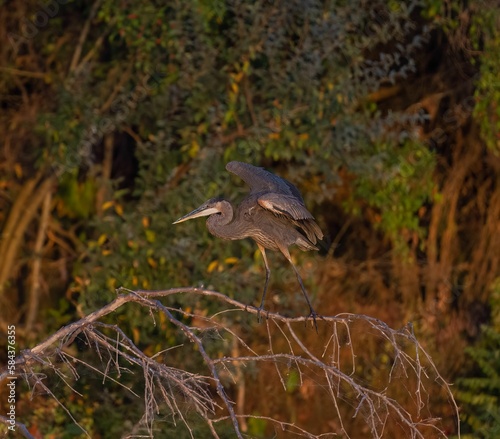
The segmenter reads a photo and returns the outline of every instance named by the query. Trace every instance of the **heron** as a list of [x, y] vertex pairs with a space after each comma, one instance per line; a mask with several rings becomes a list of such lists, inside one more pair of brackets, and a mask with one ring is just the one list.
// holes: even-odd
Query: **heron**
[[262, 255], [266, 272], [265, 282], [260, 305], [257, 309], [258, 320], [263, 309], [271, 273], [265, 250], [280, 251], [292, 266], [310, 311], [308, 318], [312, 317], [317, 332], [316, 318], [318, 315], [313, 308], [299, 272], [292, 260], [289, 250], [290, 246], [296, 244], [302, 251], [319, 250], [316, 244], [323, 239], [323, 233], [312, 215], [307, 209], [301, 194], [292, 183], [262, 168], [241, 162], [231, 161], [226, 166], [226, 170], [240, 177], [250, 187], [250, 192], [235, 209], [228, 201], [218, 197], [210, 199], [194, 210], [178, 219], [172, 224], [178, 224], [185, 221], [204, 216], [208, 216], [206, 223], [209, 232], [216, 237], [228, 240], [239, 240], [249, 237], [255, 241]]

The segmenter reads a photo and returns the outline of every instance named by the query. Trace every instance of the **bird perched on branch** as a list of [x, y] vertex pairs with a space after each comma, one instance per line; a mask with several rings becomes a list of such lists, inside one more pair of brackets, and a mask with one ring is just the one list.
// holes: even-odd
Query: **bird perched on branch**
[[314, 311], [300, 275], [291, 258], [288, 247], [294, 244], [304, 251], [313, 250], [318, 250], [316, 243], [323, 239], [323, 233], [306, 207], [299, 191], [293, 184], [261, 168], [245, 163], [233, 161], [226, 165], [227, 170], [243, 179], [250, 188], [250, 193], [235, 210], [228, 201], [218, 198], [212, 198], [193, 211], [175, 221], [173, 224], [204, 216], [209, 216], [206, 222], [209, 232], [217, 237], [230, 240], [237, 240], [249, 237], [255, 241], [262, 254], [266, 270], [265, 284], [260, 305], [258, 309], [258, 315], [260, 321], [260, 313], [263, 308], [271, 272], [266, 255], [266, 249], [281, 252], [292, 266], [310, 310], [309, 317], [312, 317], [317, 331], [316, 317], [319, 315]]

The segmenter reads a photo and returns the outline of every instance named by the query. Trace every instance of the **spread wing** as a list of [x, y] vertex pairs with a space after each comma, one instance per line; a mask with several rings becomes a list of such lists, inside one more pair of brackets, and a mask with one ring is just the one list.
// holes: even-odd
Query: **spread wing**
[[233, 161], [226, 165], [226, 169], [230, 172], [240, 177], [250, 188], [250, 193], [269, 192], [285, 195], [296, 198], [303, 204], [305, 204], [299, 190], [292, 184], [286, 180], [275, 175], [260, 167], [258, 167], [245, 163]]
[[226, 165], [226, 169], [230, 172], [240, 177], [249, 185], [251, 194], [259, 194], [257, 201], [261, 207], [277, 215], [286, 217], [293, 224], [304, 232], [313, 245], [324, 237], [321, 230], [314, 220], [314, 218], [305, 206], [302, 196], [296, 187], [288, 181], [277, 176], [269, 172], [262, 168], [240, 162], [233, 161]]

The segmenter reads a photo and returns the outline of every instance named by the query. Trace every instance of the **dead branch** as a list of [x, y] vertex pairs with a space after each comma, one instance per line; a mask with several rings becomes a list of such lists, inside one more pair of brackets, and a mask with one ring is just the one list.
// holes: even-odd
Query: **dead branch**
[[[15, 232], [16, 227], [25, 208], [28, 199], [31, 195], [39, 181], [41, 177], [40, 173], [33, 178], [25, 183], [18, 195], [15, 202], [10, 211], [2, 233], [0, 244], [0, 255], [6, 255]], [[5, 281], [2, 270], [0, 272], [0, 290], [1, 292], [2, 285]]]
[[69, 71], [70, 73], [74, 72], [77, 68], [80, 59], [84, 44], [87, 38], [90, 28], [92, 22], [96, 15], [98, 10], [101, 6], [102, 0], [97, 0], [93, 5], [91, 9], [88, 17], [83, 27], [78, 40], [78, 43], [73, 54], [72, 60], [70, 64]]
[[33, 251], [33, 258], [34, 256], [31, 278], [31, 286], [29, 295], [28, 306], [26, 313], [26, 331], [30, 332], [32, 327], [35, 322], [39, 310], [40, 296], [40, 286], [42, 251], [44, 242], [46, 237], [46, 233], [51, 209], [52, 197], [52, 192], [47, 190], [43, 202], [39, 228]]
[[[349, 437], [353, 422], [363, 422], [373, 438], [381, 438], [394, 429], [410, 438], [447, 437], [442, 421], [432, 415], [430, 404], [437, 388], [449, 399], [454, 418], [446, 421], [455, 424], [460, 438], [458, 410], [448, 384], [439, 373], [429, 355], [419, 343], [410, 324], [397, 331], [374, 317], [345, 313], [318, 319], [320, 332], [313, 342], [308, 340], [310, 322], [304, 317], [289, 318], [276, 313], [267, 313], [266, 327], [268, 343], [258, 347], [250, 347], [237, 327], [228, 327], [225, 318], [228, 312], [257, 314], [257, 309], [230, 298], [218, 292], [199, 288], [178, 288], [158, 291], [130, 290], [119, 288], [117, 299], [77, 321], [64, 327], [33, 348], [22, 351], [16, 359], [16, 374], [26, 380], [33, 390], [42, 391], [56, 400], [77, 426], [78, 422], [64, 404], [43, 381], [48, 372], [55, 374], [78, 396], [71, 383], [79, 378], [80, 366], [101, 377], [104, 385], [108, 380], [118, 384], [135, 399], [141, 396], [119, 381], [123, 373], [129, 374], [138, 369], [142, 371], [144, 414], [127, 437], [144, 430], [153, 438], [157, 414], [167, 412], [175, 424], [178, 420], [194, 438], [193, 429], [183, 407], [187, 404], [203, 419], [214, 438], [219, 437], [216, 426], [229, 422], [237, 438], [242, 438], [249, 418], [265, 420], [274, 429], [276, 436], [318, 438], [337, 436]], [[330, 407], [334, 420], [327, 426], [317, 426], [315, 431], [293, 420], [277, 419], [271, 415], [244, 413], [228, 396], [229, 387], [243, 385], [245, 367], [259, 368], [266, 364], [272, 364], [285, 396], [288, 392], [287, 375], [292, 369], [297, 372], [300, 390], [307, 393], [306, 382], [315, 382], [315, 398], [321, 397]], [[163, 352], [147, 356], [119, 326], [103, 322], [102, 318], [125, 306], [143, 306], [155, 323], [158, 314], [190, 342], [182, 346], [194, 356], [199, 355], [207, 369], [193, 373], [159, 358]], [[374, 335], [392, 357], [386, 368], [384, 381], [378, 389], [359, 370], [360, 354], [357, 349], [366, 342], [359, 339]], [[219, 301], [225, 309], [210, 316], [188, 310], [173, 308], [167, 304], [169, 297], [187, 294]], [[80, 359], [68, 349], [77, 338], [84, 339], [95, 354], [98, 366], [92, 365]], [[208, 331], [221, 339], [230, 340], [226, 356], [211, 356], [206, 348]], [[391, 391], [394, 387], [408, 389], [407, 400], [396, 400]], [[0, 370], [0, 382], [8, 377], [8, 370]], [[362, 325], [362, 333], [357, 333], [357, 325]], [[275, 387], [274, 392], [280, 393], [280, 387]]]
[[[3, 295], [5, 284], [12, 274], [13, 265], [16, 260], [16, 256], [22, 243], [22, 239], [27, 228], [43, 201], [47, 193], [53, 189], [54, 177], [49, 177], [42, 182], [36, 190], [34, 188], [40, 177], [35, 177], [34, 179], [27, 182], [22, 190], [10, 212], [0, 250], [0, 254], [2, 259], [0, 266], [0, 301], [3, 301]], [[3, 306], [7, 309], [7, 303]]]

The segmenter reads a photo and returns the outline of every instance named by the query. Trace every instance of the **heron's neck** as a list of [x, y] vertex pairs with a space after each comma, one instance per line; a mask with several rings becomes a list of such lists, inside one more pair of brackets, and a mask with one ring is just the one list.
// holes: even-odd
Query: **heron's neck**
[[207, 227], [210, 233], [220, 238], [224, 239], [235, 240], [242, 239], [246, 237], [245, 231], [242, 223], [238, 221], [238, 217], [233, 221], [234, 214], [233, 209], [230, 203], [222, 200], [221, 205], [222, 208], [220, 213], [211, 215], [207, 220]]

